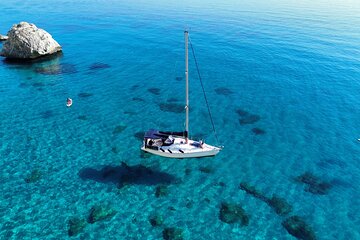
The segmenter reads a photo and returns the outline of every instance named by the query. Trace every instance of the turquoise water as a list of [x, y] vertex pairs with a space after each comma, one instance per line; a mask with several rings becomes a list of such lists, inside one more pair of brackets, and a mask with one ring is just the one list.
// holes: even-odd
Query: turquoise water
[[[92, 207], [101, 204], [112, 206], [117, 212], [113, 218], [87, 225], [74, 239], [161, 239], [164, 227], [179, 227], [183, 229], [185, 239], [294, 239], [280, 223], [287, 217], [278, 215], [267, 204], [239, 189], [240, 181], [254, 186], [267, 196], [275, 194], [286, 199], [293, 208], [291, 215], [301, 216], [312, 229], [318, 239], [360, 239], [360, 170], [359, 166], [360, 138], [360, 7], [359, 1], [305, 1], [301, 3], [294, 1], [252, 1], [223, 3], [219, 1], [161, 1], [150, 3], [146, 1], [85, 0], [15, 1], [1, 1], [0, 33], [5, 34], [14, 22], [29, 21], [48, 31], [63, 46], [63, 55], [45, 62], [17, 64], [0, 61], [0, 173], [1, 182], [0, 207], [0, 239], [68, 239], [68, 220], [74, 217], [87, 218]], [[189, 29], [220, 141], [225, 147], [215, 158], [176, 160], [140, 154], [139, 132], [152, 128], [178, 131], [183, 129], [184, 114], [176, 112], [184, 101], [184, 60], [183, 31]], [[190, 134], [196, 138], [204, 138], [208, 144], [216, 144], [193, 60], [190, 58]], [[248, 227], [219, 221], [220, 205], [222, 201], [239, 203], [250, 216]], [[307, 187], [293, 179], [308, 171], [332, 186], [323, 196], [303, 190]], [[141, 173], [121, 189], [116, 182], [126, 171], [121, 162], [140, 169], [144, 166], [155, 171], [152, 175]], [[164, 215], [164, 226], [152, 227], [148, 218], [154, 214]], [[168, 186], [168, 195], [157, 198], [154, 190], [161, 184]], [[40, 178], [26, 183], [26, 179], [33, 170], [40, 171]], [[254, 123], [241, 124], [245, 112], [257, 119]], [[70, 109], [65, 106], [67, 96], [75, 101]], [[165, 103], [173, 103], [167, 111], [159, 109]]]

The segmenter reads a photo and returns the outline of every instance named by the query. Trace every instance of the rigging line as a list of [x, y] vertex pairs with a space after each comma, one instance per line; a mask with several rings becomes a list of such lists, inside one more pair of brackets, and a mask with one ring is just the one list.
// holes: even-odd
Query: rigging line
[[189, 41], [192, 52], [194, 59], [198, 75], [201, 85], [203, 92], [207, 107], [210, 118], [212, 125], [212, 126], [215, 136], [217, 143], [218, 146], [219, 144], [219, 142], [217, 134], [213, 120], [212, 115], [210, 109], [210, 107], [208, 103], [207, 97], [205, 92], [204, 87], [200, 73], [197, 61], [194, 50], [192, 43], [189, 36]]

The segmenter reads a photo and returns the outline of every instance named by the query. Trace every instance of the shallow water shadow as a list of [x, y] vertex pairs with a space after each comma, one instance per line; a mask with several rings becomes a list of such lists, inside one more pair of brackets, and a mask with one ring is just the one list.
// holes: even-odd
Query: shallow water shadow
[[162, 91], [158, 88], [149, 88], [148, 91], [153, 94], [156, 95], [160, 95], [160, 91]]
[[103, 183], [113, 183], [118, 185], [119, 188], [127, 184], [146, 185], [170, 184], [176, 182], [177, 178], [170, 174], [163, 172], [154, 170], [148, 167], [142, 165], [138, 165], [130, 166], [123, 162], [122, 161], [121, 166], [104, 166], [101, 170], [97, 170], [92, 168], [84, 168], [78, 173], [79, 177], [83, 180], [88, 180], [88, 179]]
[[63, 57], [63, 53], [61, 52], [57, 52], [57, 53], [50, 55], [45, 56], [34, 59], [18, 59], [4, 58], [3, 61], [6, 64], [11, 65], [15, 65], [30, 66], [35, 63], [39, 63], [48, 61]]

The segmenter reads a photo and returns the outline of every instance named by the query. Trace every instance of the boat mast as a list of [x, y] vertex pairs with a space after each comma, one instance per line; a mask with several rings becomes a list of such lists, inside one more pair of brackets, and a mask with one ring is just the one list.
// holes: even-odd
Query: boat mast
[[186, 143], [188, 143], [189, 129], [189, 93], [188, 74], [188, 31], [186, 31], [184, 32], [185, 42], [185, 69], [186, 87], [186, 103], [185, 107], [186, 113], [185, 132], [185, 139]]

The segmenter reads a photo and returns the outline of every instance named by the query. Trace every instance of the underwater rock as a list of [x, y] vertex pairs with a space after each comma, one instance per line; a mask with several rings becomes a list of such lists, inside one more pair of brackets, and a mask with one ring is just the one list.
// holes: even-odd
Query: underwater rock
[[38, 170], [34, 170], [24, 179], [26, 183], [33, 183], [39, 181], [41, 177], [42, 173]]
[[183, 230], [180, 228], [165, 228], [162, 233], [163, 233], [163, 239], [166, 240], [182, 240], [183, 238]]
[[255, 186], [252, 186], [245, 182], [241, 182], [239, 188], [243, 190], [249, 194], [254, 196], [254, 197], [258, 198], [263, 201], [267, 202], [268, 200], [268, 198], [254, 187]]
[[163, 224], [164, 220], [162, 216], [160, 215], [153, 215], [155, 216], [151, 216], [149, 220], [150, 224], [154, 227], [161, 226]]
[[182, 104], [176, 103], [160, 103], [159, 106], [161, 111], [168, 112], [176, 113], [180, 113], [184, 112], [184, 106]]
[[301, 182], [307, 184], [306, 188], [305, 186], [305, 191], [315, 194], [322, 195], [326, 195], [332, 186], [331, 184], [322, 180], [318, 177], [309, 172], [305, 172], [305, 173], [297, 177], [296, 176], [296, 181]]
[[186, 200], [186, 207], [188, 208], [192, 208], [193, 206], [194, 201], [188, 198]]
[[175, 80], [178, 81], [182, 81], [183, 79], [183, 77], [176, 77]]
[[83, 98], [87, 98], [93, 96], [93, 94], [92, 93], [82, 92], [78, 94], [78, 97]]
[[115, 127], [113, 131], [113, 134], [118, 134], [122, 132], [126, 129], [126, 126], [122, 125], [119, 125]]
[[168, 194], [168, 190], [167, 186], [163, 185], [159, 185], [161, 186], [157, 186], [155, 192], [155, 196], [158, 198], [163, 196], [167, 196]]
[[87, 120], [87, 116], [85, 115], [79, 115], [78, 118], [80, 120]]
[[53, 111], [49, 110], [47, 110], [41, 113], [41, 117], [44, 119], [48, 119], [54, 116], [54, 115]]
[[203, 166], [199, 167], [199, 169], [201, 172], [211, 174], [209, 173], [214, 173], [214, 169], [212, 167], [208, 166]]
[[0, 33], [0, 41], [6, 41], [8, 38], [9, 37], [5, 35], [1, 35]]
[[98, 63], [94, 63], [88, 68], [91, 70], [96, 70], [109, 68], [112, 67], [108, 64], [102, 63], [100, 63], [96, 62]]
[[88, 218], [88, 222], [91, 223], [91, 224], [96, 222], [99, 221], [112, 218], [112, 217], [118, 212], [109, 206], [95, 206], [91, 208], [90, 213]]
[[145, 102], [145, 100], [139, 97], [133, 97], [132, 100], [134, 101], [141, 102]]
[[242, 125], [250, 124], [254, 124], [256, 122], [260, 120], [260, 116], [255, 114], [249, 114], [239, 119], [239, 123]]
[[111, 149], [112, 152], [116, 154], [117, 152], [118, 154], [118, 150], [116, 146], [113, 146]]
[[297, 216], [293, 216], [288, 218], [282, 222], [282, 226], [288, 231], [288, 233], [292, 235], [298, 239], [305, 240], [315, 240], [316, 238], [315, 234], [311, 228], [301, 217]]
[[223, 87], [218, 87], [220, 88], [216, 88], [215, 91], [218, 95], [223, 95], [227, 96], [228, 95], [233, 94], [233, 91], [227, 88]]
[[222, 203], [221, 205], [219, 219], [224, 222], [230, 224], [239, 222], [242, 226], [247, 226], [249, 222], [249, 217], [241, 206], [236, 204], [228, 203]]
[[240, 117], [243, 117], [249, 114], [250, 113], [246, 111], [241, 109], [237, 109], [236, 112]]
[[82, 218], [73, 217], [75, 218], [71, 218], [68, 222], [68, 235], [71, 236], [75, 236], [79, 234], [85, 227], [87, 223], [85, 219], [80, 219]]
[[272, 198], [267, 200], [268, 205], [273, 208], [278, 215], [285, 215], [291, 212], [292, 210], [292, 206], [288, 203], [287, 203], [286, 199], [279, 197], [275, 195], [273, 195]]
[[158, 88], [149, 88], [148, 91], [153, 94], [156, 95], [160, 95], [160, 91], [162, 91]]
[[185, 175], [188, 176], [190, 175], [192, 170], [188, 168], [186, 168], [185, 171]]
[[266, 131], [259, 128], [252, 128], [252, 132], [256, 135], [262, 135], [266, 133]]
[[2, 49], [0, 55], [7, 58], [16, 59], [34, 59], [43, 56], [52, 54], [58, 52], [62, 50], [60, 45], [55, 41], [49, 33], [42, 29], [36, 27], [33, 23], [21, 22], [18, 24], [14, 24], [7, 34], [8, 38], [5, 42]]
[[53, 75], [68, 74], [72, 74], [77, 72], [75, 65], [71, 64], [64, 63], [60, 64], [52, 64], [47, 66], [39, 67], [35, 68], [34, 72], [39, 73], [45, 75]]

